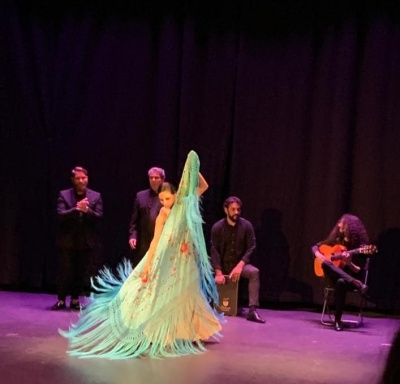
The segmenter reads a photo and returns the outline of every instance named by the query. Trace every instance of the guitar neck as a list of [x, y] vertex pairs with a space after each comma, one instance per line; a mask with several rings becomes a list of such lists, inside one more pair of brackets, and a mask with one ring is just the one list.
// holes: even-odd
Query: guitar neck
[[[331, 260], [333, 261], [342, 259], [343, 257], [343, 253], [339, 253], [341, 254], [333, 255], [331, 256]], [[362, 248], [358, 248], [354, 249], [346, 252], [350, 255], [356, 254], [360, 252]]]

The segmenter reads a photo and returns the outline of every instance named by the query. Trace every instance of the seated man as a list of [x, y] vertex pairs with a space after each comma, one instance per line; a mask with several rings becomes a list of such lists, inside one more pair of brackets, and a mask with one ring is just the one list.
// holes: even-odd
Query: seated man
[[223, 206], [226, 218], [220, 220], [213, 225], [211, 232], [211, 263], [215, 272], [215, 280], [217, 284], [225, 284], [225, 279], [224, 275], [227, 275], [235, 281], [241, 276], [249, 280], [249, 312], [247, 316], [247, 320], [261, 323], [266, 323], [255, 310], [259, 304], [259, 289], [260, 285], [259, 276], [259, 270], [250, 264], [251, 258], [256, 246], [254, 230], [252, 224], [248, 221], [240, 217], [242, 204], [241, 200], [237, 197], [232, 196], [226, 199]]
[[[358, 217], [350, 214], [344, 214], [332, 229], [327, 239], [316, 244], [312, 248], [312, 252], [317, 259], [322, 263], [322, 268], [324, 275], [328, 282], [335, 290], [335, 320], [334, 327], [337, 332], [343, 330], [342, 317], [347, 291], [355, 289], [359, 290], [361, 294], [365, 293], [368, 287], [359, 280], [362, 279], [363, 264], [365, 263], [365, 258], [358, 257], [358, 261], [354, 261], [359, 255], [352, 256], [350, 251], [357, 250], [369, 243], [369, 238], [364, 225]], [[347, 251], [342, 253], [342, 259], [338, 267], [328, 258], [319, 251], [321, 245], [333, 246], [338, 245], [344, 246]]]

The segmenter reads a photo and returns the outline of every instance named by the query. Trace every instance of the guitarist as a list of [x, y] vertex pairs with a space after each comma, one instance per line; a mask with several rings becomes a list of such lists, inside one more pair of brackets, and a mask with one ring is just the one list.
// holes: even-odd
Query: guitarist
[[319, 247], [324, 244], [329, 246], [342, 245], [349, 251], [368, 244], [369, 240], [367, 232], [363, 223], [358, 217], [350, 214], [344, 214], [331, 231], [327, 239], [318, 243], [312, 247], [312, 251], [315, 257], [319, 258], [322, 263], [322, 268], [329, 285], [335, 288], [335, 322], [334, 326], [336, 331], [342, 331], [343, 327], [341, 319], [345, 303], [346, 296], [346, 292], [355, 288], [362, 294], [366, 292], [367, 286], [360, 281], [362, 279], [363, 261], [362, 257], [357, 260], [357, 255], [351, 256], [347, 251], [343, 252], [341, 262], [339, 267], [335, 266], [330, 260], [319, 251]]

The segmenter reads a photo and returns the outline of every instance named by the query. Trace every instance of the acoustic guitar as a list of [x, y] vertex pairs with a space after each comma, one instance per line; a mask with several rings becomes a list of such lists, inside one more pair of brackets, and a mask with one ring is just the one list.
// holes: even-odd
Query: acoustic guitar
[[[319, 252], [323, 254], [326, 259], [331, 261], [335, 266], [340, 267], [340, 264], [343, 257], [344, 251], [351, 255], [356, 254], [364, 254], [371, 255], [377, 251], [377, 247], [374, 245], [367, 245], [348, 251], [345, 246], [341, 245], [337, 245], [331, 246], [323, 244], [318, 248]], [[322, 268], [322, 262], [319, 258], [315, 257], [314, 264], [314, 271], [317, 277], [321, 277], [325, 275]]]

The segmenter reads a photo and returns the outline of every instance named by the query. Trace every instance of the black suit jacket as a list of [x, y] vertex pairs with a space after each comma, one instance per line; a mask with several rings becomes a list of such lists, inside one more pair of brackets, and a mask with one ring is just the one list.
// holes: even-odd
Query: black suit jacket
[[59, 227], [58, 246], [61, 248], [75, 248], [77, 244], [77, 240], [79, 237], [79, 246], [82, 247], [82, 240], [84, 244], [84, 247], [92, 249], [98, 245], [97, 224], [98, 220], [102, 218], [103, 214], [103, 207], [102, 198], [100, 193], [89, 189], [86, 190], [86, 197], [89, 202], [88, 206], [89, 208], [86, 213], [76, 210], [76, 204], [81, 198], [76, 196], [75, 189], [71, 188], [59, 192], [57, 203], [57, 213], [59, 220]]
[[137, 248], [136, 246], [137, 253], [140, 258], [147, 252], [154, 234], [155, 222], [161, 207], [161, 204], [159, 200], [158, 194], [151, 189], [147, 189], [137, 193], [135, 198], [133, 211], [130, 223], [129, 232], [129, 239], [133, 238], [137, 239]]

